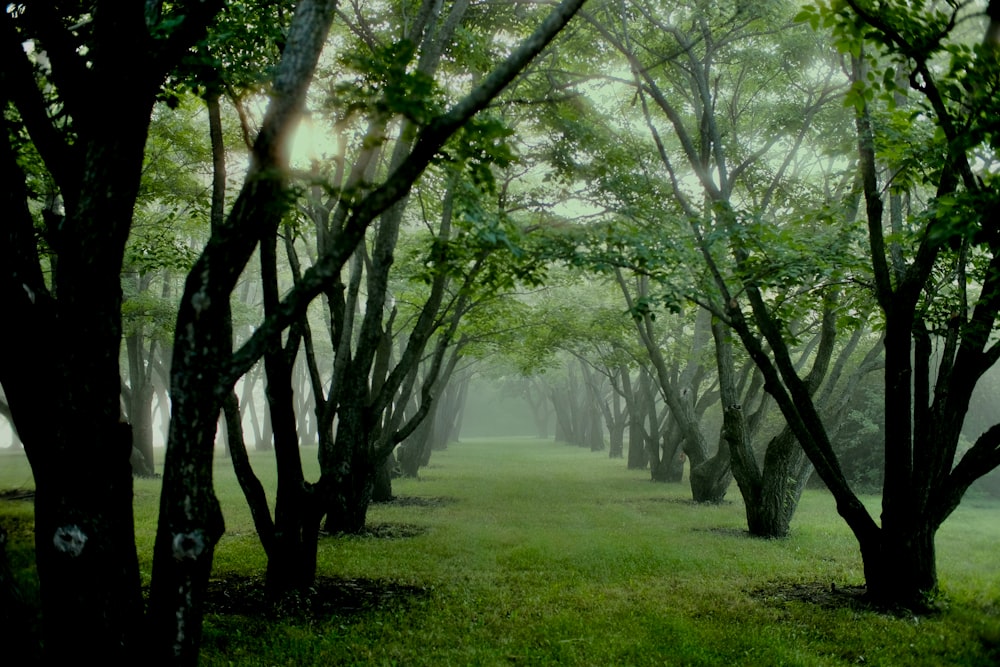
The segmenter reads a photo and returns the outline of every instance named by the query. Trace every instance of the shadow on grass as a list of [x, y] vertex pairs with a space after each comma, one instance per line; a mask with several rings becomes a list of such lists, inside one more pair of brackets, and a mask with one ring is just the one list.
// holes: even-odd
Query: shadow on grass
[[207, 613], [222, 616], [235, 616], [269, 622], [277, 618], [292, 620], [324, 620], [336, 616], [348, 616], [424, 597], [430, 592], [429, 588], [363, 578], [351, 579], [320, 576], [308, 590], [291, 592], [277, 599], [272, 599], [265, 595], [264, 577], [225, 576], [212, 579], [209, 583], [205, 609]]
[[457, 499], [445, 496], [428, 497], [420, 496], [396, 496], [388, 501], [373, 501], [373, 504], [384, 506], [415, 507], [423, 507], [430, 508], [439, 507], [455, 503]]
[[371, 523], [365, 526], [361, 532], [355, 535], [341, 533], [332, 535], [329, 537], [348, 537], [382, 539], [402, 539], [416, 537], [425, 534], [429, 528], [415, 524], [386, 522], [384, 523]]

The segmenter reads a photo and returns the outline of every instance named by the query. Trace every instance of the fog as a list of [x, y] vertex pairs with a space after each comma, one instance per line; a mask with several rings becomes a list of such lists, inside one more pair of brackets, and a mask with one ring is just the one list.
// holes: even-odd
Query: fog
[[469, 390], [459, 438], [496, 437], [537, 437], [538, 433], [526, 400], [522, 397], [505, 395], [493, 382], [483, 379], [474, 379]]

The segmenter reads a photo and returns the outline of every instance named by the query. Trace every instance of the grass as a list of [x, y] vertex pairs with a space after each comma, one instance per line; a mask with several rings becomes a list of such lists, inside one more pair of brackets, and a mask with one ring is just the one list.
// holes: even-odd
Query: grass
[[[365, 588], [360, 604], [274, 618], [253, 614], [214, 613], [207, 615], [201, 662], [205, 665], [918, 665], [994, 665], [1000, 663], [1000, 566], [995, 556], [1000, 534], [996, 503], [981, 499], [960, 508], [938, 533], [939, 571], [944, 595], [941, 613], [926, 617], [896, 617], [845, 604], [823, 605], [837, 596], [813, 595], [802, 601], [796, 591], [822, 591], [864, 583], [856, 544], [825, 492], [806, 491], [788, 540], [760, 541], [745, 537], [743, 508], [734, 485], [729, 502], [719, 506], [692, 505], [686, 487], [650, 483], [646, 472], [625, 470], [624, 462], [564, 445], [534, 440], [475, 440], [437, 452], [420, 480], [396, 480], [395, 494], [426, 501], [373, 506], [369, 525], [420, 528], [412, 538], [330, 537], [322, 540], [318, 564], [326, 586]], [[215, 577], [258, 577], [265, 561], [227, 461], [219, 460], [216, 476], [228, 528], [216, 551]], [[150, 571], [158, 482], [138, 481], [136, 487], [137, 540], [145, 577]], [[16, 485], [23, 476], [10, 457], [0, 458], [0, 489]], [[25, 515], [25, 502], [0, 502], [0, 521]], [[270, 460], [260, 455], [255, 463], [266, 478]]]

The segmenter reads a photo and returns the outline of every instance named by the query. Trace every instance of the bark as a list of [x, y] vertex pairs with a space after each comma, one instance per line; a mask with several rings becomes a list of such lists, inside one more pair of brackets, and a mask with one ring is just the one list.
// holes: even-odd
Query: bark
[[[651, 404], [649, 410], [650, 431], [647, 440], [647, 448], [650, 458], [651, 481], [670, 483], [681, 483], [683, 476], [684, 463], [687, 459], [684, 448], [685, 442], [677, 423], [667, 407], [662, 415], [658, 416], [655, 404]], [[692, 469], [708, 460], [706, 457], [697, 457], [692, 460]]]
[[624, 451], [625, 432], [628, 425], [628, 410], [623, 404], [625, 391], [623, 383], [627, 381], [628, 369], [623, 366], [609, 370], [608, 375], [612, 389], [610, 400], [604, 403], [604, 416], [608, 431], [609, 439], [609, 458], [624, 458]]
[[691, 480], [692, 498], [695, 502], [717, 504], [723, 501], [733, 478], [730, 462], [729, 448], [720, 447], [717, 453], [700, 465], [692, 466], [690, 473]]
[[[792, 430], [787, 426], [766, 445], [762, 465], [756, 458], [753, 443], [765, 415], [768, 403], [765, 397], [750, 417], [740, 404], [749, 408], [755, 398], [753, 394], [744, 394], [742, 401], [737, 391], [730, 335], [722, 323], [716, 320], [713, 324], [721, 392], [725, 407], [722, 439], [731, 452], [733, 471], [744, 499], [749, 531], [754, 536], [768, 538], [785, 537], [803, 489], [812, 469]], [[805, 382], [812, 397], [825, 378], [831, 362], [836, 336], [836, 296], [825, 301], [820, 333], [801, 353], [797, 368], [801, 368], [812, 358], [812, 365]], [[844, 358], [853, 351], [860, 336], [860, 329], [843, 351]], [[832, 383], [838, 381], [844, 359], [840, 359]], [[760, 385], [751, 385], [752, 392]]]
[[436, 420], [436, 410], [432, 410], [430, 416], [426, 418], [408, 439], [399, 448], [398, 458], [401, 475], [408, 478], [417, 478], [419, 469], [426, 454], [429, 459], [433, 433]]
[[[266, 593], [274, 599], [292, 590], [304, 590], [314, 583], [316, 567], [316, 549], [321, 513], [315, 505], [311, 490], [305, 481], [300, 454], [300, 438], [294, 398], [295, 361], [302, 336], [303, 322], [292, 326], [284, 345], [277, 338], [264, 357], [267, 403], [274, 435], [274, 449], [278, 476], [274, 522], [274, 544], [269, 554], [266, 577]], [[274, 313], [279, 303], [277, 261], [277, 231], [268, 231], [261, 240], [260, 251], [265, 317]]]
[[248, 458], [242, 426], [238, 401], [235, 392], [231, 392], [222, 405], [229, 440], [231, 444], [230, 453], [236, 477], [249, 507], [256, 530], [266, 554], [270, 557], [274, 549], [275, 534], [274, 523], [271, 517], [265, 491], [259, 479], [253, 471]]
[[153, 366], [155, 362], [156, 346], [155, 341], [151, 342], [147, 352], [144, 348], [141, 326], [138, 331], [126, 337], [126, 346], [129, 368], [130, 385], [128, 394], [125, 398], [128, 406], [128, 417], [132, 427], [133, 439], [132, 443], [133, 451], [130, 459], [134, 476], [149, 477], [155, 474], [153, 447], [153, 406], [154, 390], [152, 382]]
[[627, 368], [623, 368], [621, 373], [623, 394], [625, 401], [628, 418], [628, 440], [627, 469], [645, 469], [648, 464], [648, 454], [645, 446], [646, 434], [643, 424], [646, 418], [645, 402], [647, 398], [635, 387]]
[[603, 451], [605, 447], [604, 433], [605, 429], [604, 422], [602, 418], [607, 408], [602, 388], [598, 383], [594, 372], [588, 364], [581, 359], [580, 363], [581, 375], [584, 381], [586, 402], [582, 405], [584, 434], [583, 440], [591, 451]]
[[395, 497], [392, 490], [392, 478], [399, 475], [400, 469], [395, 454], [390, 454], [376, 472], [373, 489], [372, 502], [391, 502]]
[[375, 474], [380, 462], [374, 462], [369, 444], [372, 436], [371, 418], [372, 414], [363, 401], [368, 389], [361, 378], [362, 387], [358, 387], [358, 378], [354, 378], [354, 383], [347, 391], [339, 409], [336, 435], [326, 447], [321, 441], [320, 455], [321, 477], [319, 484], [321, 489], [326, 512], [324, 531], [333, 534], [358, 534], [364, 529], [368, 510], [373, 495]]

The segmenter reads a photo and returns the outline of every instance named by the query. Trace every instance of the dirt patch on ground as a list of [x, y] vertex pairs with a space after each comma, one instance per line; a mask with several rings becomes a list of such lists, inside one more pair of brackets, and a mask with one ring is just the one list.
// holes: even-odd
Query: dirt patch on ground
[[391, 500], [378, 502], [379, 505], [385, 505], [405, 507], [426, 507], [431, 508], [445, 506], [457, 502], [455, 498], [442, 496], [434, 497], [408, 496], [396, 496]]
[[385, 522], [387, 523], [372, 523], [367, 525], [357, 536], [362, 538], [383, 539], [399, 539], [410, 538], [425, 534], [429, 528], [414, 524]]
[[230, 576], [210, 579], [206, 601], [206, 613], [231, 616], [237, 615], [267, 621], [277, 617], [311, 619], [323, 619], [338, 615], [351, 615], [390, 604], [403, 602], [427, 595], [430, 589], [391, 582], [366, 579], [345, 579], [320, 576], [308, 590], [289, 593], [272, 600], [265, 593], [265, 584], [263, 577], [245, 577]]
[[844, 608], [860, 610], [872, 610], [873, 608], [866, 598], [866, 586], [839, 586], [834, 583], [809, 582], [805, 583], [774, 582], [750, 591], [750, 596], [772, 606], [778, 606], [788, 602], [804, 602], [819, 606], [825, 609], [837, 609]]
[[761, 539], [767, 539], [765, 538], [754, 538], [747, 529], [728, 527], [697, 527], [690, 529], [694, 532], [708, 532], [729, 537]]
[[33, 501], [35, 497], [35, 490], [11, 489], [9, 490], [0, 490], [0, 499], [4, 500], [13, 501], [21, 500], [28, 501]]
[[662, 503], [702, 507], [725, 506], [732, 505], [734, 501], [728, 500], [723, 500], [719, 502], [699, 502], [692, 499], [671, 497], [652, 497], [648, 498], [635, 499], [630, 501], [637, 504], [654, 503]]

